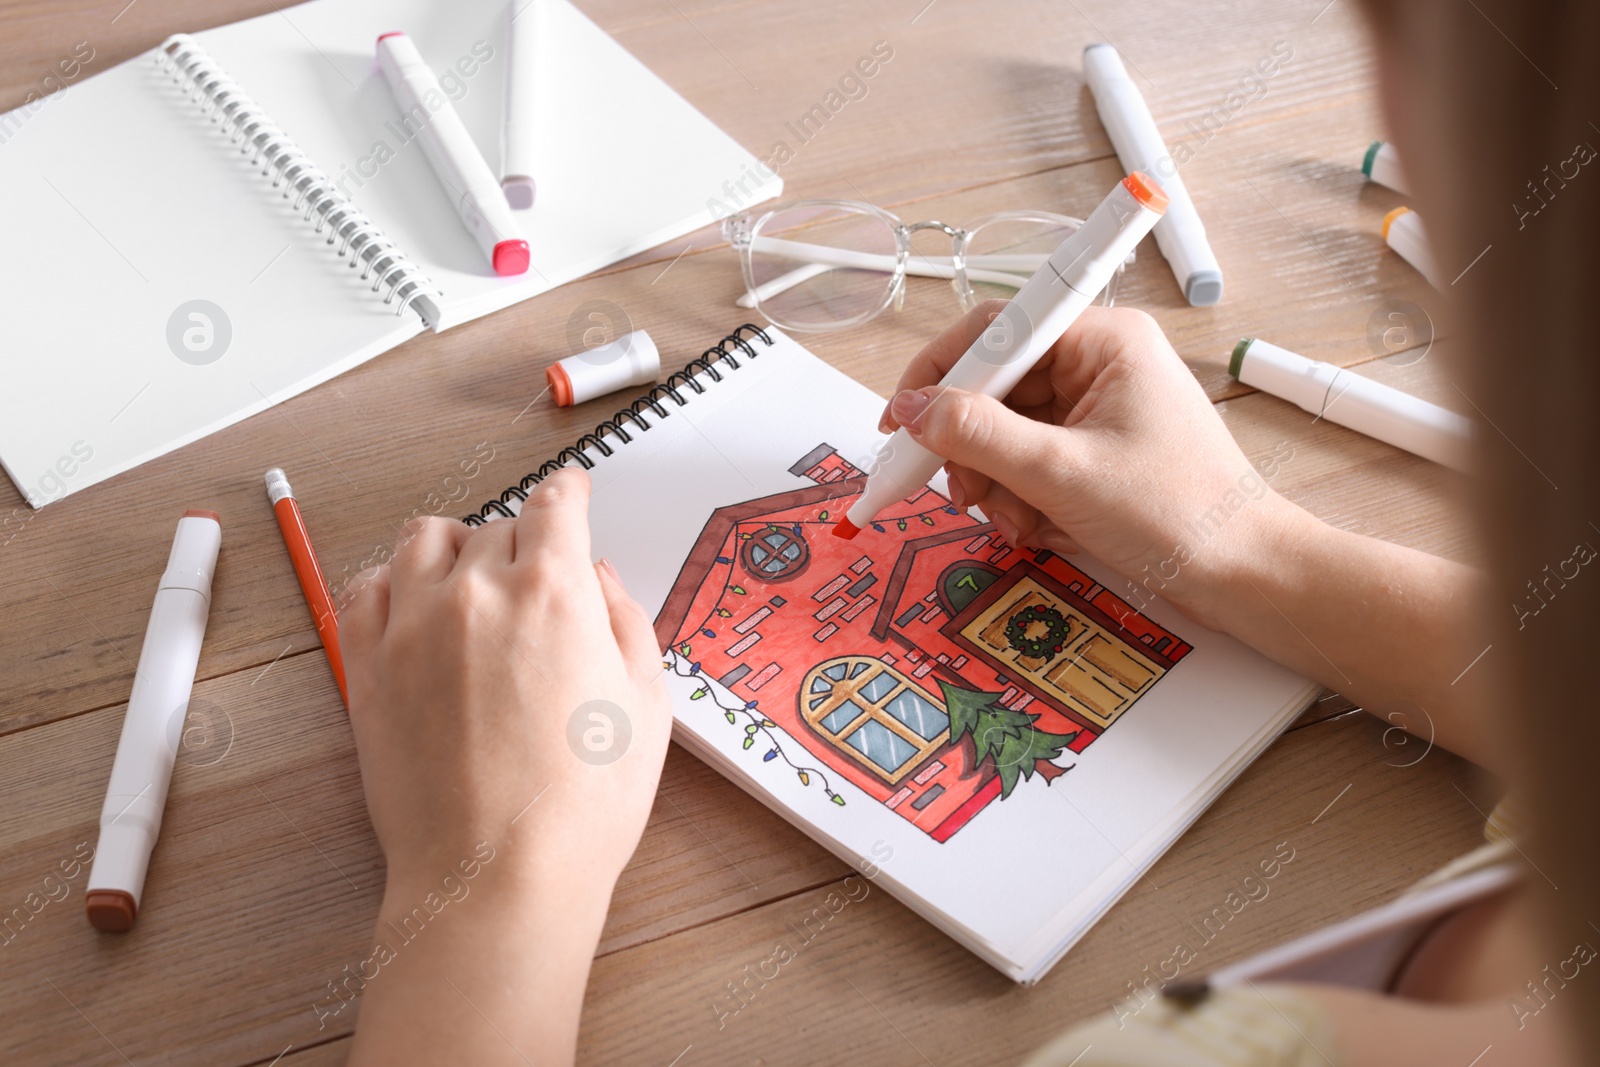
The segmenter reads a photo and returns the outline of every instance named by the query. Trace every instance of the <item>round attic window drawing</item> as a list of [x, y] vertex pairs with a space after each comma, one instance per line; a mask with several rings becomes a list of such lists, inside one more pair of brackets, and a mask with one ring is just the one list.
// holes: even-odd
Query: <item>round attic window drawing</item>
[[791, 529], [769, 526], [745, 541], [741, 551], [742, 562], [749, 573], [767, 583], [786, 581], [795, 578], [806, 569], [810, 561], [809, 548], [803, 536]]

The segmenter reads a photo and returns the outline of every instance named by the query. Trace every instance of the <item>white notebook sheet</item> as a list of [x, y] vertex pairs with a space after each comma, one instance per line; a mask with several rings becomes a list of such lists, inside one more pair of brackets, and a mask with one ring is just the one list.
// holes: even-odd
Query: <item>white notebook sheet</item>
[[[5, 338], [0, 347], [0, 462], [31, 504], [41, 506], [222, 428], [395, 347], [427, 327], [412, 310], [397, 316], [357, 275], [157, 62], [154, 50], [52, 95], [33, 115], [18, 113], [0, 150], [0, 289], [7, 296]], [[715, 206], [729, 203], [725, 182], [745, 182], [738, 207], [776, 196], [782, 183], [739, 146], [565, 0], [539, 0], [525, 17], [539, 18], [537, 200], [517, 217], [531, 248], [532, 268], [524, 277], [496, 278], [473, 243], [414, 139], [407, 141], [397, 106], [374, 64], [375, 37], [388, 30], [406, 30], [437, 73], [491, 167], [498, 170], [506, 69], [505, 0], [318, 0], [193, 36], [212, 58], [441, 292], [439, 329], [493, 312], [712, 222]], [[201, 307], [212, 329], [179, 309], [199, 299], [221, 308], [229, 338], [222, 348], [220, 318]], [[187, 329], [203, 363], [178, 358]]]
[[[621, 433], [556, 458], [591, 466], [593, 552], [610, 559], [655, 622], [675, 705], [677, 741], [1013, 980], [1032, 983], [1050, 968], [1315, 696], [1318, 687], [1226, 636], [1206, 631], [1160, 600], [1134, 611], [1127, 583], [1093, 560], [1009, 547], [989, 523], [951, 508], [939, 482], [885, 513], [851, 542], [831, 535], [883, 438], [874, 431], [883, 401], [774, 329], [743, 328], [706, 358], [693, 386], [659, 387], [614, 421]], [[480, 514], [515, 512], [518, 492], [510, 490]], [[998, 740], [979, 761], [975, 735]]]

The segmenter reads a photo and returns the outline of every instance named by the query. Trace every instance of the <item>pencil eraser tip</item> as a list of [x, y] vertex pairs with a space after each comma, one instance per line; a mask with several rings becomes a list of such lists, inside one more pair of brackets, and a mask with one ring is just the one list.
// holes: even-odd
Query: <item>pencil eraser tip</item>
[[1210, 270], [1201, 270], [1191, 274], [1185, 284], [1185, 296], [1189, 304], [1196, 307], [1208, 307], [1220, 303], [1223, 293], [1223, 279], [1220, 271]]
[[216, 522], [220, 525], [220, 518], [219, 514], [211, 510], [197, 509], [189, 509], [184, 512], [184, 517], [189, 517], [206, 518]]
[[509, 239], [498, 242], [493, 251], [493, 268], [499, 276], [510, 276], [523, 274], [528, 270], [531, 258], [529, 247], [525, 239]]
[[532, 207], [536, 194], [536, 185], [531, 177], [516, 175], [503, 178], [502, 188], [509, 206], [516, 210], [526, 210]]
[[832, 532], [835, 537], [847, 540], [853, 539], [860, 533], [860, 529], [856, 526], [846, 517], [842, 517], [834, 527]]
[[122, 890], [94, 890], [86, 894], [86, 913], [91, 926], [100, 931], [118, 933], [130, 931], [137, 913], [137, 907], [131, 894]]
[[280, 468], [272, 468], [266, 472], [264, 478], [266, 490], [271, 504], [275, 506], [283, 499], [293, 497], [293, 492], [285, 472]]

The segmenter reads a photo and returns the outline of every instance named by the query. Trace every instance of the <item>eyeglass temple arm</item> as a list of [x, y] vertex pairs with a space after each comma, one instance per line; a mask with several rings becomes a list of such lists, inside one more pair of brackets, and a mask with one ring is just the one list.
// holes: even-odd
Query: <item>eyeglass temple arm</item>
[[[832, 269], [861, 269], [892, 273], [898, 268], [898, 259], [893, 256], [861, 252], [775, 238], [755, 238], [751, 250], [809, 262], [805, 265], [770, 280], [738, 298], [737, 306], [749, 308]], [[968, 280], [1020, 288], [1047, 259], [1048, 254], [987, 255], [983, 254], [965, 257]], [[907, 261], [904, 272], [913, 276], [951, 279], [956, 275], [952, 257], [919, 257]], [[1006, 268], [1029, 272], [1024, 275], [1001, 273]]]

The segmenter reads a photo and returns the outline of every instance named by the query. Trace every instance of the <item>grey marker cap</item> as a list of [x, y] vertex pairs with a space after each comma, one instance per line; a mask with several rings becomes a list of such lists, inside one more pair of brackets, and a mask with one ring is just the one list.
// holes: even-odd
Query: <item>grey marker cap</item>
[[1185, 296], [1191, 306], [1213, 306], [1219, 303], [1223, 294], [1223, 279], [1219, 270], [1200, 270], [1190, 274], [1185, 284]]

